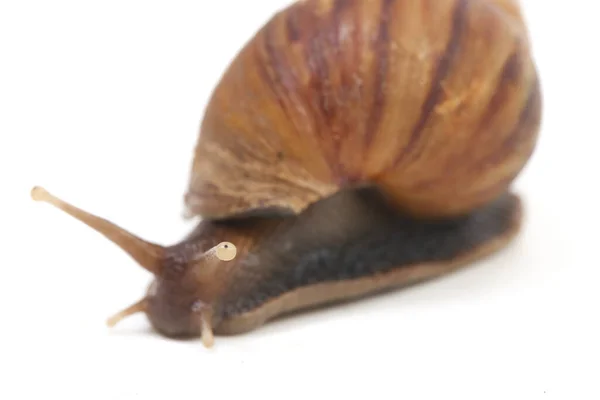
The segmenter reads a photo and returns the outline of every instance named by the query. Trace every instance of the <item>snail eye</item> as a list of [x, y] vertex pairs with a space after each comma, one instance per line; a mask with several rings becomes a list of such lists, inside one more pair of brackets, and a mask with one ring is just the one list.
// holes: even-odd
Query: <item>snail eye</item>
[[236, 246], [229, 242], [223, 242], [217, 246], [216, 253], [217, 258], [222, 261], [229, 261], [233, 260], [236, 256], [237, 252]]

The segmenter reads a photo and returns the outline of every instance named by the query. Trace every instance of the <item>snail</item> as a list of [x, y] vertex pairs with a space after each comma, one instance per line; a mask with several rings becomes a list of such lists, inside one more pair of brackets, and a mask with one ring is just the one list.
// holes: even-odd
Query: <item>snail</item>
[[214, 88], [201, 121], [184, 202], [188, 216], [198, 218], [197, 226], [180, 242], [167, 247], [146, 241], [106, 220], [86, 212], [35, 186], [31, 194], [35, 200], [48, 202], [85, 223], [119, 246], [154, 277], [143, 299], [107, 320], [110, 327], [134, 313], [143, 312], [157, 333], [172, 338], [199, 337], [207, 348], [213, 345], [215, 336], [247, 333], [280, 316], [302, 310], [349, 301], [437, 278], [472, 264], [505, 248], [521, 230], [523, 215], [522, 199], [511, 187], [529, 161], [538, 141], [542, 111], [541, 87], [526, 24], [519, 4], [511, 0], [302, 0], [278, 10], [237, 53]]

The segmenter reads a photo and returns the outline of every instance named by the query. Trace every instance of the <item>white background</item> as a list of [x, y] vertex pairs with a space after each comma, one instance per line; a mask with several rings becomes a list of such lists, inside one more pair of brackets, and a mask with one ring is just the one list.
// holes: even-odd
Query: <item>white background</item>
[[286, 319], [240, 337], [216, 338], [215, 348], [207, 351], [199, 341], [176, 342], [151, 333], [144, 315], [136, 315], [111, 331], [103, 325], [106, 317], [141, 297], [151, 277], [114, 246], [89, 229], [48, 206], [30, 201], [29, 189], [38, 183], [77, 205], [108, 218], [150, 240], [166, 244], [177, 242], [192, 226], [180, 217], [192, 152], [203, 108], [219, 76], [240, 47], [284, 1], [64, 1], [2, 0], [0, 8], [0, 250], [0, 399], [153, 399], [188, 398], [208, 399], [259, 396], [263, 398], [449, 398], [600, 399], [600, 310], [599, 211], [600, 62], [598, 54], [600, 34], [597, 5], [594, 1], [524, 0], [545, 95], [545, 112], [540, 144], [534, 158], [515, 186], [528, 205], [525, 229], [517, 242], [503, 253], [443, 280], [346, 306]]

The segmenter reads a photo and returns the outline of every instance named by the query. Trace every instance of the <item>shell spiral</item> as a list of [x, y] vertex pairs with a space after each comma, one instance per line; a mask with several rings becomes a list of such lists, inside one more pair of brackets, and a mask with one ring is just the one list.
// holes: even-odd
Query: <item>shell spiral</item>
[[189, 213], [215, 219], [254, 210], [276, 208], [298, 213], [312, 203], [347, 187], [376, 185], [398, 205], [417, 214], [446, 216], [465, 212], [491, 201], [505, 191], [528, 162], [537, 143], [542, 107], [540, 84], [531, 51], [527, 28], [517, 2], [509, 0], [302, 0], [276, 13], [237, 54], [216, 87], [205, 112], [196, 149], [186, 202]]

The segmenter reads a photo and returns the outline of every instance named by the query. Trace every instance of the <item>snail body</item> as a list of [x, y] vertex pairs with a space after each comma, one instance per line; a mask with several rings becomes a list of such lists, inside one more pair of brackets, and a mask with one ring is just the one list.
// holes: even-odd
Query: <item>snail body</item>
[[368, 295], [441, 276], [503, 249], [519, 231], [523, 211], [519, 197], [509, 189], [529, 160], [537, 143], [542, 108], [540, 87], [521, 10], [513, 0], [303, 0], [276, 13], [238, 53], [215, 88], [202, 121], [185, 202], [188, 216], [202, 218], [194, 231], [176, 245], [164, 247], [140, 239], [35, 187], [33, 198], [50, 202], [107, 236], [156, 277], [144, 298], [108, 321], [112, 325], [125, 316], [143, 310], [158, 332], [170, 337], [201, 336], [207, 347], [213, 343], [213, 333], [235, 334], [254, 330], [273, 318], [289, 312]]

